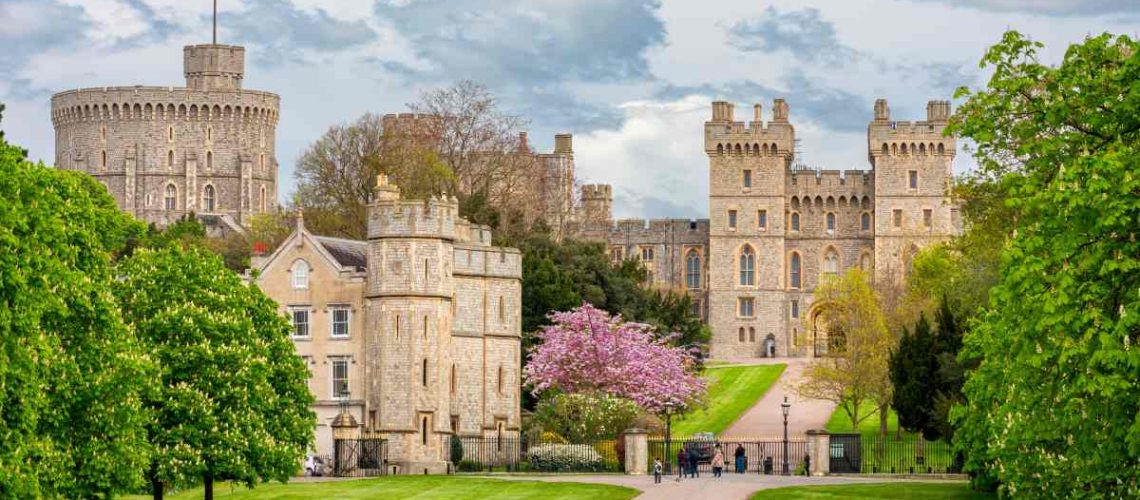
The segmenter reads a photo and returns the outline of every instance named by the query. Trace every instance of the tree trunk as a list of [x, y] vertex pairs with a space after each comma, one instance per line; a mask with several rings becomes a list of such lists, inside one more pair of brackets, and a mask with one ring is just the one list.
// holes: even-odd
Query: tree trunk
[[851, 420], [851, 433], [859, 433], [859, 402], [853, 402], [853, 410], [850, 414]]
[[880, 436], [885, 438], [887, 431], [888, 411], [889, 407], [886, 405], [881, 405], [879, 413], [879, 424]]
[[213, 500], [213, 479], [211, 471], [207, 471], [204, 475], [204, 500]]
[[164, 496], [164, 485], [158, 477], [158, 470], [157, 463], [152, 463], [149, 474], [151, 483], [152, 496], [153, 500], [163, 500]]

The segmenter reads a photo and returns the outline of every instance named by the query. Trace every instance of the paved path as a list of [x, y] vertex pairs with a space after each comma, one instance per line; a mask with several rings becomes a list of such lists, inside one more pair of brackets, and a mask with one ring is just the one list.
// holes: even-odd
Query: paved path
[[740, 475], [726, 473], [722, 478], [716, 479], [710, 474], [704, 474], [698, 479], [684, 479], [676, 482], [676, 477], [664, 477], [662, 484], [654, 484], [652, 475], [631, 476], [627, 475], [617, 475], [507, 476], [492, 476], [499, 479], [534, 480], [560, 482], [598, 483], [631, 487], [644, 492], [636, 498], [640, 500], [695, 500], [746, 499], [756, 491], [787, 486], [890, 482], [897, 482], [901, 480], [864, 477], [838, 477], [769, 476], [754, 474], [744, 474]]
[[795, 395], [789, 388], [800, 380], [804, 369], [811, 360], [795, 358], [764, 358], [747, 360], [728, 360], [736, 364], [773, 364], [782, 363], [787, 365], [780, 378], [759, 401], [727, 429], [722, 435], [732, 437], [783, 437], [783, 422], [781, 406], [786, 395], [791, 406], [788, 427], [789, 434], [801, 434], [810, 429], [824, 429], [836, 405], [829, 401], [803, 399]]

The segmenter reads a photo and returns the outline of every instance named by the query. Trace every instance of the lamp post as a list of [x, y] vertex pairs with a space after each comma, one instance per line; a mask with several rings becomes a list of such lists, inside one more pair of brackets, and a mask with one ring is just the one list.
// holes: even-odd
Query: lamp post
[[665, 404], [664, 410], [666, 418], [665, 453], [666, 475], [671, 475], [671, 462], [672, 458], [671, 447], [671, 414], [674, 407], [673, 403], [670, 402]]
[[788, 460], [789, 450], [788, 433], [787, 429], [789, 412], [790, 412], [790, 404], [787, 399], [787, 396], [784, 396], [784, 401], [781, 405], [784, 426], [783, 451], [782, 474], [785, 475], [790, 475], [789, 461]]

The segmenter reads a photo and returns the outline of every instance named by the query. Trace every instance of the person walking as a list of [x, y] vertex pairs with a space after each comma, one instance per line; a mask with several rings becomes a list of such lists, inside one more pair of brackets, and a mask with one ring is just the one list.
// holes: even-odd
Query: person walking
[[719, 478], [722, 476], [722, 472], [725, 461], [725, 457], [719, 443], [715, 448], [712, 459], [712, 465], [714, 477]]
[[744, 447], [739, 443], [734, 452], [735, 466], [735, 470], [737, 474], [744, 473], [747, 467], [747, 459]]
[[662, 468], [662, 462], [659, 456], [654, 461], [653, 467], [654, 479], [655, 484], [661, 484]]
[[688, 464], [687, 455], [683, 446], [677, 453], [678, 475], [678, 480], [679, 480], [687, 476], [688, 470]]
[[689, 468], [689, 476], [693, 478], [699, 478], [699, 453], [697, 450], [697, 446], [689, 446], [687, 452], [687, 457]]

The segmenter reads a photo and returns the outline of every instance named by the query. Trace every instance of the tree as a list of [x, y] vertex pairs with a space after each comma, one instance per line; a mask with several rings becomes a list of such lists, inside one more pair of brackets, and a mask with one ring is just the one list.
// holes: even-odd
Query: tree
[[237, 275], [227, 270], [219, 257], [197, 247], [168, 246], [158, 250], [143, 249], [119, 263], [114, 290], [126, 319], [130, 322], [159, 367], [156, 383], [144, 402], [155, 415], [146, 432], [154, 451], [148, 473], [155, 498], [162, 498], [164, 484], [187, 485], [204, 481], [207, 499], [211, 499], [214, 480], [235, 480], [251, 486], [260, 481], [287, 480], [296, 470], [313, 438], [314, 416], [309, 407], [313, 401], [307, 385], [308, 372], [289, 339], [290, 325], [277, 311], [277, 305], [254, 286], [243, 283]]
[[649, 325], [623, 322], [620, 316], [614, 316], [587, 303], [572, 311], [552, 313], [551, 317], [554, 324], [545, 328], [538, 336], [541, 343], [533, 349], [529, 362], [525, 366], [526, 381], [536, 395], [550, 390], [565, 393], [597, 392], [629, 399], [651, 413], [659, 413], [668, 405], [679, 408], [689, 405], [705, 392], [705, 382], [688, 370], [693, 362], [693, 354], [690, 349], [669, 346], [666, 340], [657, 337]]
[[[894, 340], [887, 328], [882, 308], [863, 271], [854, 267], [842, 275], [825, 280], [814, 291], [813, 302], [819, 305], [819, 313], [833, 332], [842, 332], [843, 344], [826, 357], [816, 358], [805, 368], [802, 382], [793, 389], [803, 397], [832, 401], [848, 415], [853, 429], [857, 429], [861, 419], [859, 413], [861, 405], [867, 401], [876, 401], [882, 409], [891, 402], [891, 390], [888, 366], [888, 358]], [[881, 419], [881, 431], [885, 433], [885, 419]]]
[[0, 141], [0, 277], [0, 392], [0, 496], [8, 498], [90, 498], [131, 491], [141, 485], [140, 471], [151, 453], [142, 431], [147, 415], [138, 400], [149, 381], [153, 366], [123, 321], [109, 291], [112, 280], [110, 261], [128, 239], [142, 233], [143, 226], [121, 212], [101, 185], [83, 173], [58, 170], [27, 162], [24, 150]]
[[924, 314], [915, 325], [913, 335], [905, 329], [897, 347], [889, 359], [890, 379], [894, 389], [891, 405], [897, 413], [900, 426], [909, 431], [922, 432], [926, 439], [936, 439], [929, 431], [936, 388], [938, 384], [937, 376], [938, 372], [939, 354], [935, 349], [935, 340]]
[[619, 396], [598, 392], [586, 392], [582, 393], [560, 393], [544, 399], [537, 407], [533, 419], [545, 431], [555, 433], [572, 443], [581, 443], [601, 439], [614, 439], [630, 428], [641, 412], [641, 408], [634, 402]]
[[1005, 494], [1027, 496], [1140, 497], [1140, 422], [1140, 354], [1134, 345], [1140, 338], [1140, 244], [1136, 236], [1140, 214], [1140, 146], [1140, 43], [1125, 36], [1099, 35], [1069, 47], [1060, 66], [1050, 67], [1037, 61], [1038, 44], [1011, 30], [981, 61], [993, 71], [987, 88], [976, 91], [961, 89], [957, 95], [968, 99], [952, 120], [952, 130], [976, 142], [980, 175], [993, 180], [1010, 211], [1010, 242], [1003, 248], [999, 281], [990, 294], [992, 300], [963, 338], [962, 361], [976, 364], [963, 387], [966, 403], [954, 409], [955, 441], [967, 456], [966, 467], [980, 487], [1000, 483]]

